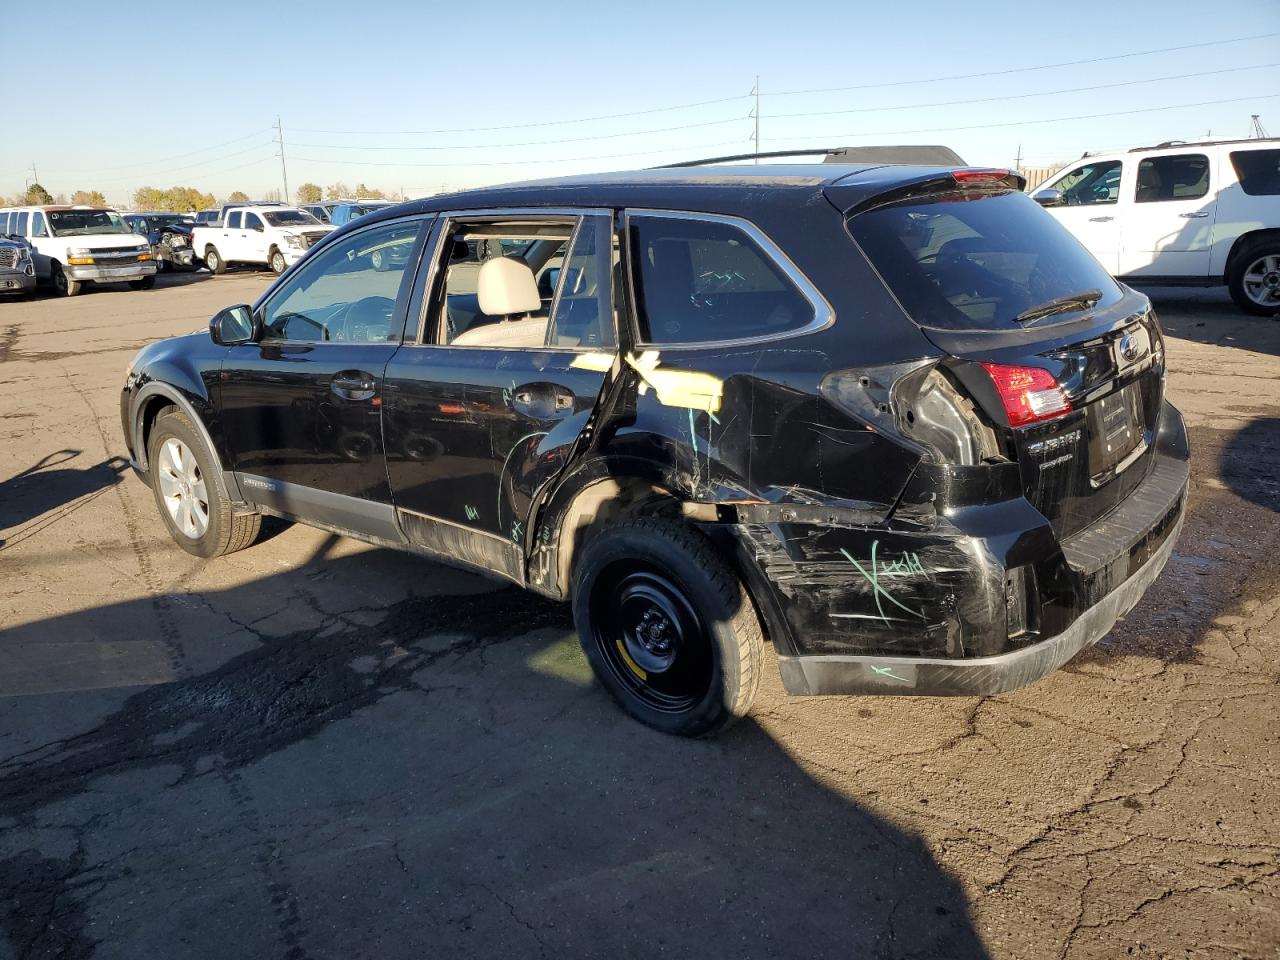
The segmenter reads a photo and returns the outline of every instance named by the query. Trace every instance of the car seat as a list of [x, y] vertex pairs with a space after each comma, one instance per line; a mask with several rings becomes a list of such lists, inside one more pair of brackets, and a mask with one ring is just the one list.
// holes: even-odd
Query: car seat
[[543, 347], [546, 337], [547, 317], [537, 315], [543, 306], [533, 271], [523, 260], [512, 258], [496, 258], [486, 261], [480, 268], [477, 279], [477, 298], [481, 313], [486, 316], [502, 318], [497, 322], [469, 328], [453, 339], [452, 344], [467, 346]]

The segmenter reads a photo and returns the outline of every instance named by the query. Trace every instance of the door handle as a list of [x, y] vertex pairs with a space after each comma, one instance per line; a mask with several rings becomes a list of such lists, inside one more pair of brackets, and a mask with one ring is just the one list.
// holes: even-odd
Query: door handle
[[515, 387], [511, 394], [511, 406], [514, 411], [530, 418], [540, 420], [562, 419], [572, 413], [576, 406], [574, 394], [563, 386], [547, 382], [536, 382]]
[[1095, 217], [1089, 218], [1089, 222], [1101, 223], [1105, 222], [1109, 222], [1113, 221], [1114, 217], [1112, 216], [1099, 216]]
[[349, 400], [360, 401], [368, 400], [374, 397], [377, 391], [377, 380], [371, 373], [356, 371], [343, 371], [334, 375], [331, 380], [331, 392], [338, 397]]
[[1182, 218], [1192, 219], [1193, 218], [1204, 218], [1208, 216], [1208, 211], [1199, 211], [1197, 212], [1193, 212], [1183, 213], [1179, 215]]

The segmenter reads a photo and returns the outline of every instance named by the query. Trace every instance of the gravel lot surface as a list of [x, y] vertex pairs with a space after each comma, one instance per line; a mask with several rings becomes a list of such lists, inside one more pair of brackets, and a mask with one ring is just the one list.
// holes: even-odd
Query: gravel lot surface
[[217, 307], [256, 298], [267, 274], [165, 276], [151, 292], [106, 287], [69, 300], [0, 301], [0, 958], [122, 958], [725, 957], [1272, 957], [1280, 956], [1280, 589], [1280, 322], [1241, 316], [1221, 292], [1152, 292], [1169, 334], [1171, 399], [1186, 413], [1195, 450], [1190, 514], [1176, 555], [1141, 605], [1100, 645], [1034, 687], [987, 699], [786, 698], [771, 666], [753, 717], [714, 742], [679, 742], [629, 722], [592, 681], [564, 610], [511, 588], [302, 527], [273, 524], [260, 544], [223, 560], [199, 562], [170, 543], [149, 491], [125, 469], [117, 403], [126, 362], [144, 342], [202, 327]]

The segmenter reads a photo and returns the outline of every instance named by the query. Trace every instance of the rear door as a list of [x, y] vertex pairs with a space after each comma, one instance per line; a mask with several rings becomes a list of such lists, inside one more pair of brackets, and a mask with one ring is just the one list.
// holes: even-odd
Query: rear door
[[[430, 281], [422, 280], [423, 321], [419, 341], [396, 354], [386, 370], [384, 416], [389, 478], [400, 524], [412, 541], [522, 582], [531, 506], [540, 492], [568, 463], [617, 355], [612, 280], [617, 245], [610, 213], [599, 211], [514, 211], [479, 215], [456, 213], [443, 219], [433, 240], [434, 260]], [[490, 296], [486, 275], [504, 272], [520, 298]]]
[[228, 212], [220, 233], [221, 237], [217, 245], [224, 261], [237, 261], [243, 259], [245, 245], [244, 241], [243, 212], [238, 210]]
[[1208, 152], [1190, 151], [1140, 156], [1134, 168], [1134, 176], [1125, 182], [1126, 201], [1123, 205], [1123, 234], [1118, 274], [1127, 276], [1204, 277], [1208, 275], [1217, 208], [1213, 169]]
[[1110, 273], [1118, 271], [1122, 226], [1120, 213], [1121, 183], [1124, 171], [1123, 161], [1115, 159], [1093, 159], [1076, 166], [1042, 188], [1057, 190], [1061, 196], [1059, 200], [1047, 206], [1052, 216], [1075, 236]]
[[[428, 217], [410, 217], [379, 223], [347, 236], [284, 277], [256, 307], [264, 328], [260, 342], [227, 348], [219, 386], [219, 408], [242, 490], [254, 501], [288, 514], [389, 539], [399, 539], [392, 520], [382, 438], [383, 370], [401, 343], [406, 306]], [[375, 265], [376, 253], [393, 254], [381, 270]]]

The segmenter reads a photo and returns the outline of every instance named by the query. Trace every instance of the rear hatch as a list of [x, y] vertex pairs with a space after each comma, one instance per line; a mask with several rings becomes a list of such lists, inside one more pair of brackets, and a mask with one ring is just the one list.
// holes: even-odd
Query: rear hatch
[[1161, 332], [1146, 298], [1117, 283], [1064, 228], [1017, 189], [1021, 182], [1006, 171], [934, 172], [925, 178], [864, 201], [848, 212], [847, 229], [909, 316], [949, 358], [941, 365], [956, 387], [980, 407], [997, 438], [997, 455], [1018, 461], [1026, 497], [1047, 517], [1060, 538], [1075, 534], [1116, 508], [1146, 476], [1152, 464], [1151, 450], [1163, 400], [1164, 359]]

